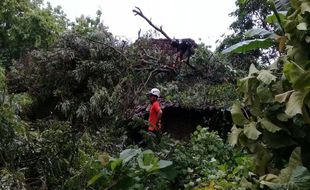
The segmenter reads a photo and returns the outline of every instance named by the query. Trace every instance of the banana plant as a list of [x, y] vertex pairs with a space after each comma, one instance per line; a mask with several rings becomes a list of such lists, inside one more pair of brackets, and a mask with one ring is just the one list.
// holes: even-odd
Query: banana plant
[[285, 21], [285, 17], [287, 13], [285, 10], [288, 4], [288, 0], [268, 0], [269, 5], [274, 13], [266, 18], [266, 22], [270, 24], [275, 26], [277, 32], [274, 32], [259, 28], [249, 30], [245, 33], [245, 37], [252, 38], [254, 37], [256, 39], [246, 40], [233, 45], [222, 51], [223, 54], [230, 53], [245, 53], [259, 48], [266, 49], [278, 43], [279, 43], [279, 52], [283, 52], [287, 38], [284, 36], [285, 32], [284, 27]]

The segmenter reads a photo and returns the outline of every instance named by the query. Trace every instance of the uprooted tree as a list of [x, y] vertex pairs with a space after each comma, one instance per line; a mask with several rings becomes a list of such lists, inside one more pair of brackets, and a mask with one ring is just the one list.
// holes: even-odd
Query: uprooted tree
[[164, 36], [165, 36], [168, 41], [166, 42], [170, 43], [171, 47], [175, 49], [176, 54], [177, 54], [175, 62], [183, 62], [181, 61], [185, 60], [185, 62], [190, 68], [195, 69], [197, 69], [189, 63], [190, 58], [195, 52], [195, 48], [197, 48], [197, 45], [194, 40], [190, 39], [171, 39], [163, 29], [162, 26], [158, 27], [152, 23], [150, 19], [149, 19], [145, 16], [140, 8], [136, 7], [135, 8], [133, 11], [135, 14], [136, 15], [138, 15], [147, 21], [154, 29], [158, 31]]

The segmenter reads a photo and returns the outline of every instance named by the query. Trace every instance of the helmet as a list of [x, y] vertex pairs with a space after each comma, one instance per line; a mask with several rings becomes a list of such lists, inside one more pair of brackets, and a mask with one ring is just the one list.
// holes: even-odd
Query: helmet
[[160, 97], [160, 90], [156, 88], [152, 88], [154, 89], [150, 89], [152, 90], [148, 92], [150, 93], [147, 94], [152, 95], [159, 97]]

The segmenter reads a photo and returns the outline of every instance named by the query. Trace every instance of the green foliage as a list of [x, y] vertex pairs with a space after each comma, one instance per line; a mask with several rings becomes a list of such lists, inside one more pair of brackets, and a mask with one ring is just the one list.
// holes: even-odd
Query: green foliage
[[172, 180], [175, 176], [175, 171], [172, 166], [172, 161], [161, 160], [155, 155], [153, 151], [149, 150], [142, 151], [141, 149], [126, 149], [120, 153], [119, 158], [110, 158], [108, 154], [102, 154], [99, 160], [102, 164], [102, 168], [99, 173], [92, 177], [88, 182], [88, 186], [112, 189], [155, 189], [171, 189], [169, 180]]
[[273, 45], [273, 41], [271, 39], [267, 38], [268, 39], [263, 39], [247, 40], [234, 45], [222, 51], [224, 53], [245, 53], [254, 49], [261, 48], [268, 48], [272, 46]]
[[53, 10], [50, 6], [47, 8], [42, 8], [40, 3], [35, 3], [29, 0], [23, 0], [19, 1], [13, 0], [5, 0], [1, 1], [0, 10], [0, 37], [1, 41], [0, 56], [6, 66], [11, 66], [11, 60], [20, 58], [23, 55], [28, 51], [37, 48], [45, 48], [49, 47], [56, 41], [58, 37], [60, 32], [64, 31], [64, 20], [60, 19], [61, 12], [60, 8]]
[[[154, 151], [148, 150], [143, 151], [137, 148], [127, 149], [121, 152], [120, 155], [114, 158], [105, 153], [100, 154], [97, 163], [101, 163], [100, 167], [93, 163], [92, 168], [96, 168], [97, 172], [88, 182], [88, 186], [94, 188], [127, 189], [184, 189], [191, 189], [201, 187], [210, 187], [220, 189], [242, 189], [242, 187], [254, 188], [256, 186], [247, 181], [248, 174], [252, 169], [252, 158], [241, 151], [234, 149], [229, 145], [223, 143], [222, 139], [215, 132], [208, 132], [207, 128], [199, 128], [192, 136], [190, 142], [175, 142], [166, 135], [163, 135], [161, 141], [157, 146], [153, 147]], [[161, 160], [160, 158], [171, 160], [172, 161]]]
[[198, 82], [188, 86], [188, 84], [184, 84], [176, 82], [172, 82], [165, 85], [158, 85], [162, 91], [162, 95], [167, 101], [171, 101], [179, 104], [184, 107], [197, 108], [203, 108], [209, 106], [214, 106], [220, 108], [226, 108], [230, 107], [233, 102], [237, 97], [237, 94], [235, 90], [235, 86], [231, 83], [211, 85], [206, 82]]
[[[0, 121], [1, 125], [0, 132], [0, 164], [1, 168], [0, 173], [0, 189], [27, 189], [44, 188], [48, 187], [53, 189], [59, 189], [63, 188], [65, 183], [68, 183], [74, 179], [69, 178], [79, 172], [84, 172], [86, 176], [78, 180], [81, 185], [84, 180], [86, 185], [87, 177], [92, 176], [92, 169], [88, 167], [94, 153], [93, 144], [89, 143], [93, 141], [88, 137], [86, 133], [76, 133], [68, 123], [56, 121], [38, 121], [31, 123], [27, 123], [20, 118], [18, 114], [24, 112], [24, 109], [31, 103], [31, 99], [25, 94], [8, 94], [6, 84], [3, 77], [0, 80], [1, 87], [0, 88], [1, 97], [0, 106]], [[0, 76], [4, 76], [4, 69], [1, 69]], [[88, 170], [88, 175], [85, 171], [83, 170]], [[72, 184], [70, 187], [74, 187]]]
[[71, 23], [71, 29], [72, 31], [82, 35], [90, 34], [96, 32], [97, 32], [98, 29], [106, 30], [107, 28], [103, 26], [103, 25], [100, 21], [102, 13], [99, 9], [96, 14], [96, 18], [92, 19], [91, 17], [86, 17], [83, 15], [77, 18], [75, 23]]
[[0, 167], [1, 165], [0, 174], [0, 187], [6, 189], [12, 188], [17, 187], [15, 188], [25, 189], [25, 178], [24, 173], [20, 171], [14, 170], [14, 166], [16, 165], [19, 160], [19, 155], [24, 153], [26, 150], [28, 137], [27, 134], [27, 124], [20, 119], [17, 114], [19, 110], [23, 105], [23, 99], [17, 99], [7, 93], [7, 89], [4, 76], [5, 76], [5, 72], [3, 68], [0, 68], [0, 92], [1, 96], [0, 105], [0, 122], [1, 126], [0, 131]]
[[[284, 21], [284, 30], [288, 38], [287, 47], [287, 54], [282, 56], [272, 65], [267, 69], [259, 70], [253, 66], [251, 66], [248, 77], [239, 80], [238, 85], [238, 90], [244, 96], [242, 104], [238, 103], [234, 104], [231, 111], [234, 123], [236, 124], [230, 136], [230, 141], [235, 145], [238, 137], [240, 145], [248, 147], [251, 152], [253, 152], [255, 159], [256, 172], [263, 176], [266, 172], [270, 173], [261, 179], [262, 186], [266, 185], [272, 189], [280, 189], [284, 188], [293, 189], [307, 189], [309, 184], [309, 158], [305, 155], [308, 155], [309, 137], [309, 111], [310, 107], [309, 96], [309, 82], [308, 78], [309, 72], [309, 44], [307, 41], [307, 35], [309, 35], [309, 29], [305, 30], [303, 22], [309, 24], [309, 9], [307, 9], [308, 1], [291, 1], [290, 8]], [[279, 169], [284, 166], [275, 166], [271, 164], [280, 159], [284, 159], [288, 163], [288, 167], [284, 169], [278, 174], [272, 167]], [[301, 147], [293, 151], [290, 161], [282, 157], [277, 152], [289, 152], [295, 147]]]
[[190, 142], [179, 143], [175, 148], [171, 158], [178, 172], [177, 182], [181, 188], [192, 189], [194, 186], [201, 187], [213, 186], [219, 189], [237, 189], [245, 184], [242, 183], [245, 182], [249, 172], [252, 168], [251, 161], [252, 163], [251, 157], [247, 156], [246, 154], [233, 149], [230, 145], [225, 144], [221, 138], [214, 132], [208, 132], [208, 128], [202, 128], [198, 127], [197, 131], [194, 132], [191, 138]]
[[280, 18], [280, 15], [277, 10], [273, 1], [267, 1], [273, 12], [273, 15], [267, 17], [266, 20], [268, 23], [278, 27], [281, 32], [280, 32], [276, 29], [273, 30], [275, 30], [281, 34], [273, 33], [271, 32], [262, 28], [249, 30], [243, 34], [247, 37], [259, 37], [264, 39], [259, 39], [246, 40], [233, 45], [226, 49], [221, 52], [225, 53], [244, 53], [257, 49], [261, 48], [262, 49], [266, 49], [274, 45], [274, 44], [276, 40], [280, 41], [279, 49], [282, 51], [282, 45], [284, 37], [280, 37], [279, 35], [281, 35], [285, 32], [283, 28], [284, 16], [282, 13]]
[[[30, 63], [24, 62], [17, 66], [18, 73], [14, 77], [23, 79], [20, 80], [21, 86], [27, 87], [32, 95], [36, 98], [36, 106], [48, 105], [45, 117], [52, 113], [58, 114], [59, 117], [64, 117], [68, 120], [76, 119], [83, 122], [89, 122], [95, 120], [104, 118], [107, 123], [108, 118], [122, 111], [124, 104], [128, 104], [127, 99], [120, 103], [126, 86], [131, 81], [130, 76], [123, 74], [128, 72], [124, 59], [117, 50], [114, 49], [117, 45], [110, 33], [106, 31], [99, 32], [90, 34], [85, 37], [71, 33], [67, 33], [63, 34], [55, 48], [53, 48], [48, 51], [37, 51], [33, 52], [33, 57], [30, 61], [37, 60]], [[27, 68], [23, 66], [29, 64]], [[98, 43], [91, 42], [98, 41]]]
[[310, 173], [307, 168], [306, 168], [300, 165], [302, 165], [300, 146], [293, 151], [291, 156], [287, 167], [281, 170], [279, 176], [274, 175], [272, 174], [268, 174], [264, 176], [261, 177], [261, 182], [260, 182], [262, 186], [265, 185], [271, 189], [298, 189], [305, 190], [309, 188], [310, 182]]
[[233, 82], [237, 75], [236, 71], [232, 69], [232, 68], [228, 61], [223, 57], [219, 54], [214, 53], [209, 50], [202, 42], [195, 50], [195, 54], [191, 57], [191, 63], [196, 69], [191, 69], [185, 64], [181, 67], [181, 71], [177, 79], [187, 83], [191, 81], [196, 80], [197, 82], [204, 81], [208, 82], [210, 84], [220, 84], [228, 82]]
[[[273, 39], [265, 38], [266, 36], [259, 33], [260, 38], [264, 38], [265, 39], [256, 39], [258, 35], [257, 31], [271, 31], [277, 26], [273, 24], [264, 22], [268, 17], [272, 11], [270, 4], [268, 0], [249, 1], [241, 0], [236, 0], [235, 2], [237, 9], [230, 15], [236, 17], [236, 20], [229, 27], [235, 32], [230, 35], [224, 36], [224, 39], [216, 50], [219, 52], [225, 51], [226, 53], [235, 50], [239, 53], [233, 54], [226, 54], [227, 58], [235, 70], [240, 70], [246, 72], [252, 63], [256, 66], [267, 64], [271, 62], [277, 55], [276, 46], [273, 45]], [[269, 48], [264, 50], [260, 49], [255, 49], [255, 47], [262, 47]], [[255, 34], [255, 38], [251, 35]], [[241, 53], [239, 52], [248, 52], [246, 53]], [[263, 34], [267, 34], [266, 32]]]
[[[236, 152], [222, 141], [216, 134], [200, 128], [193, 135], [191, 141], [177, 144], [166, 137], [152, 150], [126, 149], [126, 138], [123, 129], [126, 117], [131, 116], [134, 105], [139, 103], [143, 91], [149, 86], [166, 81], [177, 80], [163, 84], [163, 94], [168, 100], [175, 101], [186, 107], [203, 107], [207, 105], [227, 108], [237, 96], [233, 85], [227, 81], [234, 81], [236, 74], [226, 63], [224, 59], [211, 52], [201, 43], [191, 61], [196, 69], [191, 69], [183, 63], [178, 72], [168, 66], [174, 58], [155, 48], [145, 48], [143, 39], [142, 45], [138, 43], [130, 44], [116, 40], [100, 22], [101, 12], [97, 12], [96, 19], [82, 16], [73, 23], [69, 23], [60, 7], [52, 8], [49, 4], [46, 9], [42, 7], [42, 1], [16, 0], [3, 0], [0, 7], [0, 63], [10, 67], [10, 73], [6, 76], [5, 69], [0, 69], [0, 189], [91, 189], [95, 188], [118, 189], [166, 189], [202, 187], [236, 189], [240, 186], [250, 185], [246, 178], [251, 168], [251, 158], [241, 151]], [[273, 83], [274, 79], [265, 73], [258, 77], [263, 83]], [[247, 134], [254, 139], [260, 134], [252, 132], [253, 125]], [[294, 176], [303, 176], [304, 169], [294, 171]], [[296, 87], [300, 88], [304, 81], [296, 80]], [[264, 125], [267, 129], [271, 122], [264, 120]], [[304, 31], [306, 25], [302, 24], [298, 27]], [[292, 109], [291, 113], [298, 112], [298, 109]], [[273, 126], [271, 131], [277, 131], [277, 128]], [[266, 89], [262, 88], [260, 92], [264, 93]], [[119, 156], [114, 155], [122, 150]], [[8, 88], [6, 82], [10, 82]], [[171, 76], [172, 71], [176, 74]]]

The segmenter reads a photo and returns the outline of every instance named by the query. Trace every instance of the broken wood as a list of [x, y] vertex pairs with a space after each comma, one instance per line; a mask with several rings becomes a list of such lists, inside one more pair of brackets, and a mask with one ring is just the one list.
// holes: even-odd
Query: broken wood
[[134, 7], [136, 8], [132, 11], [135, 13], [135, 16], [138, 15], [140, 16], [148, 22], [154, 29], [158, 31], [164, 36], [171, 41], [171, 38], [163, 31], [162, 26], [158, 27], [152, 23], [150, 19], [149, 19], [144, 15], [139, 7]]

